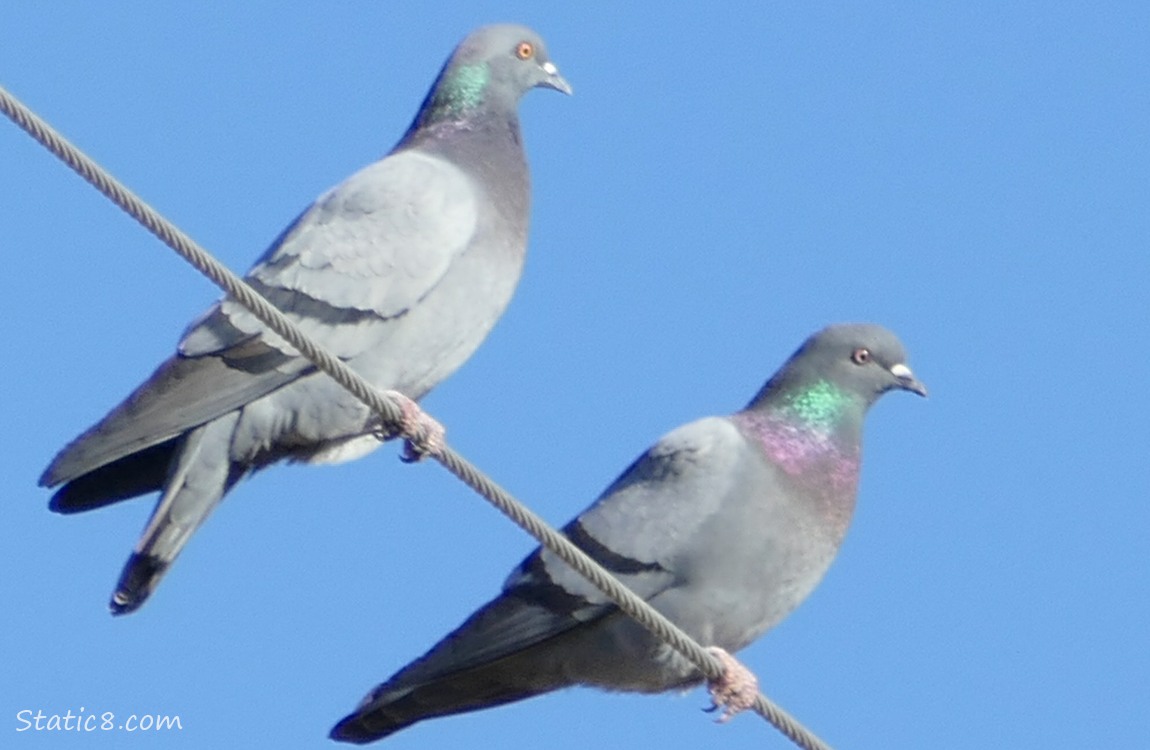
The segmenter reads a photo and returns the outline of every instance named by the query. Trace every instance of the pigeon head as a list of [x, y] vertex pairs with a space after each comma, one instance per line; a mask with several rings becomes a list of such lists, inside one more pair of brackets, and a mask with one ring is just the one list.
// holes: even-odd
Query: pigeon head
[[809, 337], [752, 401], [749, 407], [780, 407], [807, 421], [816, 422], [835, 421], [842, 416], [853, 415], [859, 418], [882, 394], [895, 389], [910, 391], [925, 396], [926, 388], [907, 366], [905, 349], [896, 336], [885, 328], [872, 324], [840, 324], [830, 326]]
[[573, 93], [571, 87], [548, 56], [544, 42], [539, 35], [527, 27], [507, 24], [481, 27], [470, 34], [460, 43], [442, 69], [417, 116], [415, 126], [420, 127], [446, 121], [467, 121], [488, 112], [513, 116], [519, 100], [526, 91], [538, 87], [551, 88], [567, 94]]
[[914, 375], [906, 363], [906, 353], [901, 341], [890, 331], [875, 324], [840, 324], [828, 327], [810, 337], [792, 357], [786, 369], [793, 367], [802, 374], [815, 372], [835, 386], [864, 398], [869, 405], [885, 392], [895, 389], [907, 390], [926, 396], [926, 387]]

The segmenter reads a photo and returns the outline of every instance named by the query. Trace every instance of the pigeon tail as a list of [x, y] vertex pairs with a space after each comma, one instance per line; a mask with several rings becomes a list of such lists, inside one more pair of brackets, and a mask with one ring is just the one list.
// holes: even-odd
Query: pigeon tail
[[212, 512], [226, 493], [244, 473], [234, 471], [228, 455], [228, 439], [239, 416], [235, 413], [230, 415], [194, 429], [176, 444], [164, 491], [133, 553], [125, 565], [110, 603], [110, 609], [114, 615], [128, 614], [142, 606], [194, 533]]
[[362, 744], [381, 739], [423, 720], [486, 709], [528, 698], [558, 688], [522, 684], [532, 677], [527, 674], [514, 681], [515, 673], [503, 660], [410, 688], [387, 691], [383, 685], [353, 713], [344, 718], [331, 730], [329, 737], [334, 740]]
[[133, 553], [124, 568], [109, 605], [112, 614], [117, 616], [132, 613], [144, 604], [166, 571], [170, 564], [154, 556]]

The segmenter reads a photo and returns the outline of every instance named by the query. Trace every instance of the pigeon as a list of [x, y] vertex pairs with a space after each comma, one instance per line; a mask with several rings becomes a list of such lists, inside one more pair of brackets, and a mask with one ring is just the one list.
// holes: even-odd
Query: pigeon
[[[464, 363], [478, 347], [507, 306], [522, 272], [528, 229], [530, 186], [517, 109], [522, 94], [537, 86], [572, 93], [536, 32], [519, 25], [494, 25], [476, 29], [461, 42], [444, 65], [406, 133], [391, 152], [322, 195], [293, 221], [257, 261], [245, 278], [304, 331], [372, 383], [403, 403], [404, 426], [425, 437], [432, 450], [443, 429], [414, 404]], [[121, 576], [109, 606], [114, 614], [132, 613], [144, 603], [196, 529], [240, 479], [279, 460], [332, 464], [360, 457], [378, 447], [386, 432], [378, 417], [233, 300], [224, 297], [187, 328], [174, 355], [108, 415], [64, 448], [41, 475], [41, 486], [62, 486], [50, 500], [51, 511], [74, 514], [160, 489], [159, 501]]]
[[[908, 367], [903, 346], [892, 332], [871, 323], [830, 326], [810, 337], [742, 410], [730, 416], [704, 418], [671, 431], [640, 457], [586, 510], [562, 529], [567, 538], [715, 655], [724, 667], [724, 676], [709, 685], [714, 703], [728, 715], [753, 704], [758, 689], [754, 675], [730, 655], [772, 628], [810, 594], [830, 565], [846, 533], [856, 500], [863, 419], [869, 407], [885, 392], [897, 388], [926, 396], [926, 389]], [[488, 708], [574, 685], [647, 693], [683, 689], [704, 680], [697, 667], [634, 621], [550, 551], [538, 548], [509, 575], [501, 593], [426, 653], [370, 692], [354, 712], [335, 725], [330, 738], [361, 744], [377, 740], [422, 720]]]

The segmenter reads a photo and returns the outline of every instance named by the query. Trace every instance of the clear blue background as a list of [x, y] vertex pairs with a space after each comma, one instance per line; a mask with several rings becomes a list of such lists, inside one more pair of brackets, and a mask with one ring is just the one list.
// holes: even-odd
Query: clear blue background
[[[806, 335], [830, 321], [877, 320], [901, 334], [932, 398], [891, 395], [871, 413], [857, 518], [828, 579], [794, 615], [742, 654], [769, 694], [838, 748], [1142, 746], [1150, 735], [1149, 340], [1150, 6], [1145, 3], [748, 3], [688, 10], [652, 1], [604, 10], [573, 3], [137, 3], [36, 3], [0, 5], [0, 81], [230, 266], [241, 272], [311, 198], [392, 147], [454, 43], [479, 23], [516, 19], [538, 28], [577, 95], [530, 92], [521, 108], [535, 198], [528, 266], [515, 301], [479, 354], [424, 402], [448, 426], [451, 443], [556, 524], [574, 515], [655, 438], [688, 419], [739, 409]], [[74, 518], [51, 515], [35, 479], [56, 450], [106, 412], [170, 353], [184, 325], [218, 295], [212, 286], [9, 123], [0, 123], [0, 230], [2, 317], [3, 622], [0, 742], [3, 747], [331, 747], [325, 733], [373, 686], [422, 652], [492, 594], [532, 542], [436, 465], [402, 466], [392, 445], [357, 463], [331, 468], [277, 467], [241, 485], [197, 536], [150, 603], [136, 615], [113, 620], [105, 602], [153, 504], [150, 497]], [[788, 747], [788, 742], [753, 715], [718, 728], [702, 712], [704, 692], [646, 698], [572, 690], [499, 709], [423, 724], [387, 740], [385, 747]], [[75, 711], [179, 714], [183, 731], [137, 735], [16, 732], [18, 710]]]

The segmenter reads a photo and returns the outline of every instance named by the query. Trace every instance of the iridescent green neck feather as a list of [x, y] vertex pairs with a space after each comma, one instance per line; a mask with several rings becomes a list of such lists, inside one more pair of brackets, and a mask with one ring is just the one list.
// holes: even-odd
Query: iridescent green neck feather
[[433, 95], [425, 110], [424, 119], [428, 121], [439, 121], [458, 118], [478, 108], [483, 101], [486, 88], [490, 79], [490, 70], [486, 62], [460, 65], [447, 72], [435, 88]]
[[782, 396], [779, 410], [808, 427], [822, 431], [829, 431], [837, 425], [854, 400], [848, 392], [825, 380], [817, 380], [808, 387]]

